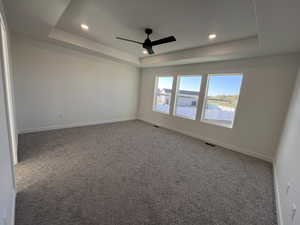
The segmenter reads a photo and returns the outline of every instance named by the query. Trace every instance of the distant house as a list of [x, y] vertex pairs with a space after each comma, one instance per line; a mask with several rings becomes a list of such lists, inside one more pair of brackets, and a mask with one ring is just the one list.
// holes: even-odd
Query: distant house
[[158, 96], [157, 100], [157, 104], [162, 105], [168, 105], [170, 104], [171, 96], [171, 90], [169, 89], [158, 89], [159, 96]]
[[188, 106], [186, 107], [196, 106], [197, 104], [199, 92], [193, 91], [180, 90], [178, 94], [179, 94], [179, 97], [177, 99], [177, 106]]
[[[198, 99], [197, 99], [199, 92], [182, 90], [179, 92], [179, 96], [177, 99], [177, 106], [187, 106], [191, 107], [192, 106], [196, 106], [197, 102]], [[171, 96], [171, 90], [169, 89], [159, 89], [158, 91], [160, 95], [158, 99], [157, 100], [159, 105], [168, 105], [170, 104]]]

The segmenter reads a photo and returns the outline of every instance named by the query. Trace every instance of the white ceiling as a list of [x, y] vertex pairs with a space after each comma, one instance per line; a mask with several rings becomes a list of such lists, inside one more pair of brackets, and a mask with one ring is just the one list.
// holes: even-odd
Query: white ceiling
[[[145, 37], [144, 29], [147, 27], [153, 28], [154, 32], [151, 38], [156, 39], [172, 35], [176, 36], [178, 41], [153, 48], [157, 54], [178, 50], [211, 44], [208, 38], [208, 33], [216, 33], [218, 36], [215, 42], [220, 42], [238, 39], [256, 35], [256, 22], [252, 0], [228, 0], [224, 1], [216, 0], [145, 0], [73, 0], [61, 17], [56, 27], [65, 31], [70, 32], [118, 49], [126, 51], [137, 56], [143, 56], [142, 51], [142, 46], [114, 39], [116, 36], [120, 36], [140, 41], [144, 41]], [[88, 32], [83, 32], [80, 28], [80, 23], [86, 23], [90, 28]]]
[[17, 32], [35, 36], [43, 37], [47, 37], [52, 28], [56, 25], [60, 17], [64, 12], [71, 1], [72, 0], [27, 0], [23, 1], [15, 0], [3, 0], [10, 31], [11, 30]]
[[[228, 0], [224, 1], [216, 0], [125, 0], [28, 0], [24, 1], [16, 0], [4, 0], [9, 27], [12, 31], [32, 36], [33, 38], [64, 43], [68, 47], [74, 47], [126, 61], [139, 66], [173, 65], [181, 63], [190, 63], [222, 60], [300, 51], [300, 31], [299, 27], [300, 15], [300, 0]], [[143, 29], [147, 27], [153, 28], [155, 33], [151, 36], [153, 40], [172, 35], [176, 36], [178, 41], [154, 48], [156, 55], [143, 57], [141, 46], [114, 39], [118, 36], [143, 41], [145, 37]], [[87, 31], [83, 31], [79, 28], [81, 23], [86, 23], [91, 28]], [[208, 33], [217, 33], [217, 38], [213, 41], [208, 40]]]

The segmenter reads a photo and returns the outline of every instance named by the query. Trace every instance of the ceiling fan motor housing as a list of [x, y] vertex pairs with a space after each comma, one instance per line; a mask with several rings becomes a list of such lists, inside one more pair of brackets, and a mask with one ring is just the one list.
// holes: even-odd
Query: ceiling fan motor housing
[[152, 34], [153, 30], [149, 28], [147, 28], [146, 27], [145, 32], [147, 36], [146, 40], [143, 43], [138, 41], [132, 40], [125, 38], [117, 37], [117, 39], [121, 39], [122, 40], [131, 42], [139, 44], [142, 44], [143, 48], [147, 50], [148, 54], [154, 54], [153, 48], [151, 47], [155, 46], [168, 43], [171, 42], [176, 41], [176, 38], [173, 36], [171, 36], [159, 39], [160, 40], [151, 41], [149, 37]]
[[148, 38], [144, 41], [143, 46], [143, 48], [147, 49], [152, 47], [152, 43], [150, 39]]

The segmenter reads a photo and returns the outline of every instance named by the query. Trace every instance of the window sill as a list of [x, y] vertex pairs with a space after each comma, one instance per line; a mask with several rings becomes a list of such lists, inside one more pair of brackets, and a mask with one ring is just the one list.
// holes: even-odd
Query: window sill
[[184, 119], [188, 119], [194, 121], [196, 120], [196, 118], [186, 117], [187, 116], [178, 115], [174, 114], [175, 117], [183, 118]]
[[152, 111], [158, 113], [160, 113], [166, 115], [170, 115], [170, 112], [165, 112], [153, 109]]
[[231, 129], [233, 128], [233, 123], [232, 125], [228, 125], [220, 123], [207, 120], [205, 120], [201, 119], [200, 121], [204, 123], [217, 126]]

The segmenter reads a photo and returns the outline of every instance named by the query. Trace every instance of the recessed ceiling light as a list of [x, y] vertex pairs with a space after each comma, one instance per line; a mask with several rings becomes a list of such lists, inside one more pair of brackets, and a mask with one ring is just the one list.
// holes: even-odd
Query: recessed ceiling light
[[148, 53], [147, 50], [143, 50], [143, 54], [147, 54]]
[[84, 30], [88, 30], [90, 28], [85, 24], [81, 24], [81, 28]]
[[209, 39], [211, 39], [211, 40], [216, 38], [216, 34], [212, 34], [214, 33], [208, 35]]

